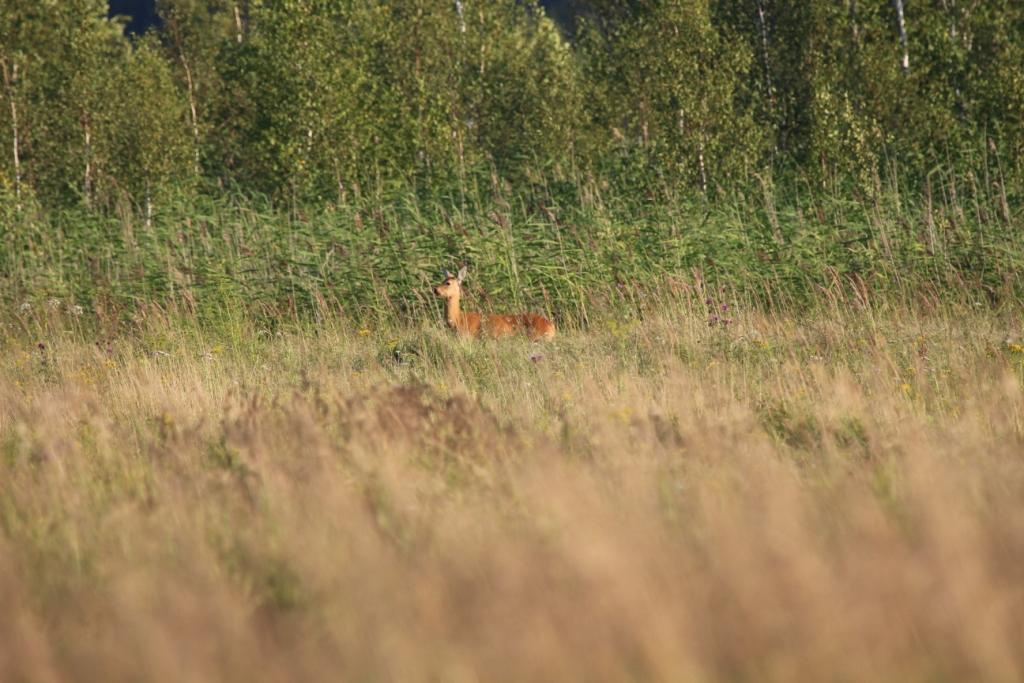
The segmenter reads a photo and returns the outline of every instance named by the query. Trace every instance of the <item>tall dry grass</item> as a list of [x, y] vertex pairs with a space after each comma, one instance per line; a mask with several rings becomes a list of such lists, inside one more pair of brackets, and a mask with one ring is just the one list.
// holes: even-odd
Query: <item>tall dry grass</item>
[[552, 346], [458, 342], [433, 322], [409, 329], [348, 330], [340, 321], [318, 329], [270, 336], [248, 328], [214, 335], [182, 325], [157, 325], [135, 337], [96, 345], [79, 333], [9, 338], [0, 367], [0, 681], [181, 680], [610, 681], [1019, 680], [1024, 672], [1024, 403], [1015, 317], [977, 310], [835, 309], [804, 318], [731, 311], [732, 323], [711, 325], [701, 305], [667, 305], [640, 323], [609, 319], [586, 331], [566, 331]]

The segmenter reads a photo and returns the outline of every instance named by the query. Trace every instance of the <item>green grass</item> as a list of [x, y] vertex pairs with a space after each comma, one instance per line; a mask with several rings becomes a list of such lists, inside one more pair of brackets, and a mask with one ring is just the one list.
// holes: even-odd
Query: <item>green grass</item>
[[[1020, 649], [1024, 416], [1024, 330], [1021, 326], [1022, 218], [1014, 197], [949, 180], [927, 200], [911, 201], [893, 185], [856, 202], [818, 192], [778, 194], [769, 186], [705, 202], [609, 198], [593, 187], [557, 202], [545, 188], [508, 198], [497, 189], [460, 201], [407, 195], [311, 211], [270, 209], [259, 202], [193, 197], [161, 203], [150, 225], [135, 216], [3, 207], [9, 228], [0, 238], [0, 553], [0, 680], [570, 680], [1015, 680], [1024, 672]], [[455, 339], [429, 286], [463, 262], [469, 266], [468, 309], [545, 311], [560, 327], [554, 343]]]
[[10, 310], [27, 303], [38, 310], [53, 298], [90, 309], [109, 330], [151, 315], [186, 313], [216, 325], [235, 316], [263, 319], [267, 325], [341, 315], [355, 321], [397, 321], [437, 311], [427, 289], [447, 267], [470, 266], [470, 294], [485, 310], [531, 306], [555, 315], [564, 325], [589, 324], [595, 314], [614, 308], [618, 317], [642, 309], [654, 292], [701, 290], [787, 310], [848, 291], [907, 300], [973, 297], [986, 305], [1011, 300], [1020, 293], [1024, 259], [1022, 217], [1016, 196], [997, 183], [992, 189], [949, 176], [923, 199], [911, 199], [894, 183], [878, 190], [874, 197], [853, 200], [819, 190], [802, 192], [764, 187], [704, 201], [676, 200], [655, 204], [582, 187], [556, 196], [543, 187], [508, 197], [498, 188], [459, 200], [411, 195], [377, 196], [349, 205], [283, 211], [257, 201], [190, 196], [161, 202], [150, 224], [131, 212], [118, 217], [77, 210], [7, 209], [8, 228], [0, 239], [0, 266], [8, 278], [0, 296]]

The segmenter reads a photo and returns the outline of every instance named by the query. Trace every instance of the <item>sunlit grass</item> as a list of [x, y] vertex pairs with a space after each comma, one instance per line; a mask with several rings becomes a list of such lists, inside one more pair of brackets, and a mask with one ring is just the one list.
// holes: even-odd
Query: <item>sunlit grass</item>
[[695, 295], [665, 301], [628, 317], [602, 310], [585, 330], [566, 326], [552, 344], [458, 340], [431, 316], [402, 325], [357, 323], [339, 317], [270, 329], [257, 320], [207, 325], [188, 317], [144, 320], [129, 334], [102, 337], [73, 314], [52, 312], [8, 329], [0, 369], [0, 633], [6, 645], [0, 668], [2, 680], [392, 679], [397, 680], [1007, 680], [1021, 677], [1024, 564], [1024, 401], [1019, 311], [955, 306], [927, 310], [895, 304], [860, 307], [827, 304], [799, 315], [759, 310], [731, 298], [723, 326], [721, 304]]

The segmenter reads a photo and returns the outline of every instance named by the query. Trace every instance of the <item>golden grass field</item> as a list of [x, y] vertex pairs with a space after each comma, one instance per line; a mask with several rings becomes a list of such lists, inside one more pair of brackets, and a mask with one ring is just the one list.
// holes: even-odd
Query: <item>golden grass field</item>
[[0, 372], [0, 681], [1010, 681], [1024, 678], [1024, 361], [1019, 311], [994, 312], [980, 307], [826, 306], [800, 316], [729, 310], [730, 325], [711, 324], [703, 302], [665, 301], [637, 320], [594, 319], [587, 330], [562, 329], [553, 344], [456, 340], [435, 316], [405, 327], [372, 330], [337, 319], [274, 334], [243, 322], [207, 330], [182, 322], [148, 321], [135, 334], [97, 342], [58, 309], [7, 325]]

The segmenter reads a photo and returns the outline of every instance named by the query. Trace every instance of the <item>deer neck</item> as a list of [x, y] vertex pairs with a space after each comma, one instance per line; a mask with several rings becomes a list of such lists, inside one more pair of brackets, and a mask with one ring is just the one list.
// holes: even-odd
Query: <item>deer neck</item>
[[446, 323], [450, 328], [455, 329], [460, 324], [462, 317], [460, 306], [460, 295], [455, 295], [445, 300], [445, 307]]

